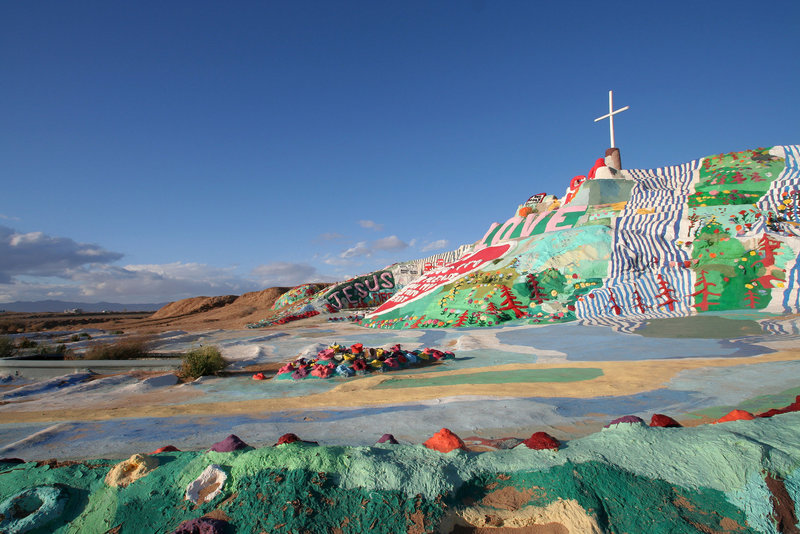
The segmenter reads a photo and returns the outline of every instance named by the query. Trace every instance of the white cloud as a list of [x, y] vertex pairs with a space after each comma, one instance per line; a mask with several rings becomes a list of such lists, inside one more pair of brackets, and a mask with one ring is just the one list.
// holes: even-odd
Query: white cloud
[[409, 247], [410, 245], [401, 240], [395, 235], [386, 237], [377, 240], [372, 243], [372, 248], [378, 250], [402, 250]]
[[[319, 273], [316, 267], [306, 263], [274, 262], [258, 266], [249, 273], [238, 274], [236, 267], [217, 267], [201, 263], [177, 262], [158, 264], [134, 264], [122, 266], [111, 264], [123, 257], [120, 253], [109, 251], [98, 245], [77, 242], [69, 238], [48, 236], [42, 232], [21, 233], [0, 225], [0, 302], [38, 300], [53, 298], [82, 302], [109, 301], [123, 303], [157, 303], [204, 295], [240, 294], [275, 286], [292, 286], [312, 281], [331, 282], [340, 278]], [[365, 241], [352, 249], [355, 256], [364, 251], [371, 253]], [[351, 263], [350, 259], [340, 259], [342, 264]]]
[[372, 250], [368, 246], [366, 241], [362, 241], [357, 243], [352, 247], [344, 251], [340, 254], [340, 258], [345, 258], [345, 259], [372, 255]]
[[319, 235], [317, 239], [320, 240], [324, 241], [328, 241], [345, 238], [344, 237], [344, 236], [338, 233], [334, 232], [327, 232]]
[[352, 260], [339, 257], [326, 257], [322, 260], [326, 265], [337, 266], [335, 267], [350, 266], [355, 265], [356, 262]]
[[0, 213], [0, 219], [6, 220], [19, 221], [20, 221], [20, 218], [18, 217], [11, 216]]
[[445, 239], [441, 239], [429, 243], [424, 246], [420, 251], [425, 252], [439, 250], [449, 247], [449, 241]]
[[375, 231], [379, 231], [383, 229], [383, 224], [379, 224], [373, 221], [369, 220], [359, 220], [358, 223], [362, 228], [371, 229]]
[[331, 281], [329, 276], [321, 275], [314, 266], [303, 263], [279, 262], [272, 262], [272, 263], [261, 265], [252, 270], [251, 275], [257, 279], [263, 287], [280, 286], [293, 286], [305, 283], [312, 282]]
[[0, 225], [0, 283], [10, 283], [13, 277], [21, 275], [67, 277], [70, 270], [92, 264], [107, 264], [122, 258], [122, 254], [104, 249], [97, 245], [76, 242], [69, 238], [49, 236], [41, 232], [18, 233], [14, 229]]
[[76, 270], [70, 278], [79, 285], [81, 297], [94, 300], [109, 300], [133, 302], [160, 302], [204, 295], [209, 296], [225, 294], [235, 294], [262, 289], [255, 280], [240, 277], [235, 274], [233, 268], [219, 268], [197, 263], [172, 262], [167, 264], [131, 265], [123, 267], [105, 266]]

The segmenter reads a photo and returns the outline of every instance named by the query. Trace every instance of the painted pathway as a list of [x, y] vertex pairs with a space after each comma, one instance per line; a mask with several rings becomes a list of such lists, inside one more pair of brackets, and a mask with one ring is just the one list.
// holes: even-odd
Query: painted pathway
[[121, 374], [90, 381], [58, 380], [15, 389], [27, 383], [19, 379], [2, 385], [0, 412], [0, 456], [17, 456], [25, 459], [123, 457], [170, 443], [184, 450], [199, 449], [232, 433], [257, 446], [270, 445], [287, 431], [329, 445], [371, 445], [385, 431], [408, 443], [419, 443], [444, 426], [464, 437], [525, 437], [543, 430], [563, 440], [590, 434], [615, 417], [633, 414], [648, 420], [653, 413], [664, 413], [690, 424], [718, 417], [736, 407], [754, 411], [790, 404], [800, 391], [800, 319], [741, 314], [692, 317], [693, 324], [707, 320], [709, 327], [690, 331], [674, 319], [639, 326], [639, 333], [627, 333], [604, 327], [573, 324], [425, 331], [371, 331], [349, 324], [290, 329], [284, 332], [218, 331], [197, 335], [174, 332], [163, 335], [158, 350], [182, 350], [199, 344], [216, 343], [237, 369], [274, 364], [312, 353], [331, 343], [387, 347], [399, 342], [406, 349], [430, 347], [455, 351], [456, 359], [436, 366], [351, 378], [252, 381], [248, 372], [225, 378], [209, 377], [191, 383], [173, 385], [173, 381]]

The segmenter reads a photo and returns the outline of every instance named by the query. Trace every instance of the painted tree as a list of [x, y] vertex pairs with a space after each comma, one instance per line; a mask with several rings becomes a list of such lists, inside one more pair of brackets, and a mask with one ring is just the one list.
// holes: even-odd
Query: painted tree
[[767, 289], [773, 289], [772, 280], [783, 282], [783, 279], [776, 277], [773, 273], [779, 269], [768, 269], [768, 272], [757, 278], [751, 281], [751, 283], [758, 282], [762, 288]]
[[493, 302], [489, 302], [487, 308], [487, 313], [491, 315], [496, 316], [500, 313], [496, 306]]
[[610, 302], [609, 308], [617, 315], [621, 315], [622, 310], [617, 301], [613, 290], [609, 288], [609, 292], [610, 296], [609, 298]]
[[638, 289], [638, 287], [634, 282], [634, 303], [637, 309], [641, 313], [645, 313], [649, 307], [644, 304], [642, 297]]
[[453, 327], [459, 327], [464, 326], [469, 316], [469, 311], [464, 311], [459, 318], [453, 325]]
[[675, 297], [675, 290], [671, 288], [667, 280], [664, 279], [661, 274], [657, 274], [657, 279], [659, 287], [662, 291], [656, 297], [664, 297], [664, 301], [659, 303], [659, 307], [667, 307], [669, 311], [674, 311], [674, 304], [680, 302]]
[[756, 294], [754, 293], [752, 289], [749, 289], [745, 295], [744, 300], [748, 301], [747, 305], [752, 309], [756, 307], [756, 305], [758, 302], [758, 298]]
[[701, 270], [700, 277], [694, 287], [703, 286], [697, 291], [689, 295], [695, 297], [699, 296], [701, 300], [693, 306], [704, 312], [708, 311], [709, 306], [716, 306], [720, 304], [719, 302], [710, 302], [708, 299], [709, 296], [721, 297], [721, 293], [713, 293], [707, 288], [712, 287], [716, 287], [716, 284], [710, 282], [706, 278], [707, 271]]
[[764, 233], [758, 243], [758, 249], [764, 257], [755, 263], [760, 263], [768, 270], [775, 265], [775, 256], [781, 254], [775, 252], [781, 247], [782, 242], [769, 236], [768, 234]]
[[500, 290], [503, 296], [502, 305], [499, 309], [502, 310], [509, 310], [514, 312], [516, 318], [526, 317], [527, 313], [522, 305], [515, 297], [508, 286], [501, 286]]
[[526, 278], [526, 282], [528, 287], [531, 291], [530, 296], [531, 301], [537, 304], [542, 304], [546, 300], [550, 300], [545, 293], [543, 288], [533, 273], [529, 273]]

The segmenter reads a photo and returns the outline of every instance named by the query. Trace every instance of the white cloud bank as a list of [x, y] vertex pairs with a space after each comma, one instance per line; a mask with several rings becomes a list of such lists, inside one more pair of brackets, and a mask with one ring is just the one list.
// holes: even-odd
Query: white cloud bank
[[429, 243], [422, 247], [420, 251], [425, 252], [439, 250], [447, 248], [449, 245], [449, 241], [445, 239], [441, 239]]
[[94, 244], [79, 243], [69, 238], [49, 236], [41, 232], [22, 233], [0, 225], [0, 302], [39, 300], [53, 298], [86, 302], [109, 301], [124, 303], [162, 302], [203, 295], [240, 294], [273, 286], [291, 286], [314, 281], [336, 281], [332, 277], [318, 272], [314, 266], [304, 263], [274, 262], [258, 266], [246, 275], [237, 274], [234, 267], [222, 268], [200, 263], [175, 262], [163, 264], [133, 264], [122, 266], [112, 264], [124, 256]]

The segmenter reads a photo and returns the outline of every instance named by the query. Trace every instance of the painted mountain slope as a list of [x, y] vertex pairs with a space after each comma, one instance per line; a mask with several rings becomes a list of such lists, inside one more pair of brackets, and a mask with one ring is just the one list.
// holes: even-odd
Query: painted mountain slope
[[428, 272], [399, 290], [363, 321], [366, 326], [384, 328], [412, 328], [493, 326], [511, 321], [560, 322], [579, 319], [675, 317], [722, 310], [759, 310], [782, 313], [798, 312], [800, 276], [797, 259], [800, 248], [800, 145], [761, 148], [712, 156], [671, 167], [614, 171], [611, 178], [572, 181], [572, 188], [563, 199], [523, 206], [505, 224], [494, 224], [482, 239], [471, 246], [458, 260]]

